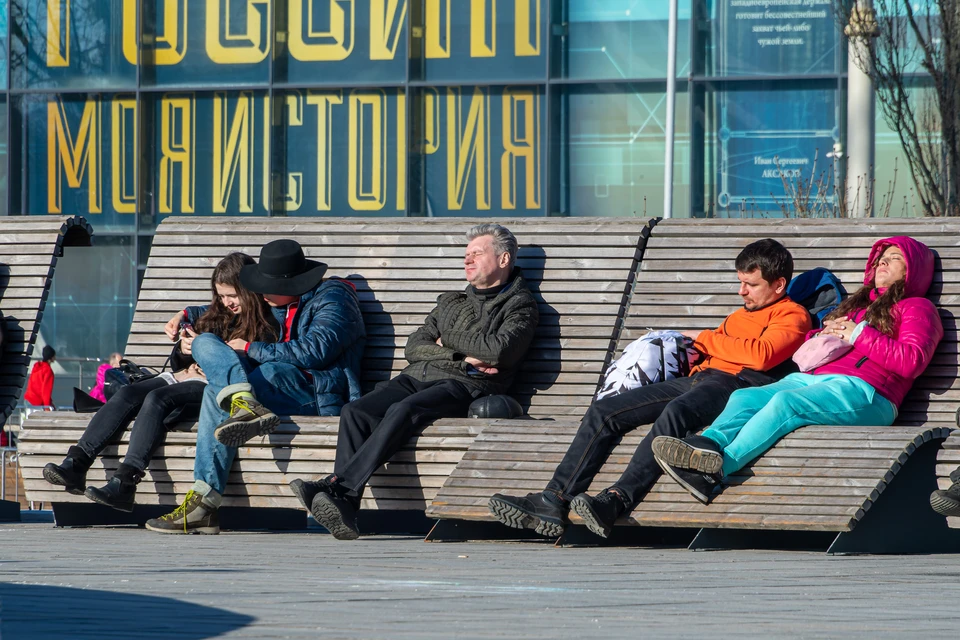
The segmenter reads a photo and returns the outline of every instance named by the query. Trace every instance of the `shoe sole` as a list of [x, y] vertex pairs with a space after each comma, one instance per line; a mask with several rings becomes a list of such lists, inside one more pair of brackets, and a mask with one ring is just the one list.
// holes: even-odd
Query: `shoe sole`
[[706, 496], [691, 486], [677, 475], [670, 466], [664, 463], [658, 456], [654, 458], [663, 471], [669, 475], [675, 481], [692, 495], [696, 499], [704, 505], [708, 505], [712, 499], [708, 496]]
[[221, 532], [219, 527], [202, 527], [191, 529], [185, 531], [181, 529], [170, 529], [153, 527], [148, 522], [144, 525], [148, 530], [164, 534], [172, 534], [187, 535], [191, 534], [212, 535], [217, 535]]
[[63, 486], [67, 492], [73, 495], [84, 495], [86, 487], [73, 487], [69, 486], [65, 478], [55, 471], [50, 469], [44, 468], [42, 472], [44, 479], [49, 483], [56, 486]]
[[960, 516], [960, 502], [941, 493], [942, 492], [938, 490], [931, 493], [930, 498], [931, 507], [938, 513], [944, 516], [952, 516], [950, 517]]
[[272, 414], [260, 418], [254, 421], [233, 423], [219, 428], [215, 430], [215, 436], [218, 441], [226, 446], [236, 448], [256, 437], [269, 434], [276, 430], [280, 420], [278, 416]]
[[551, 522], [529, 513], [511, 504], [496, 498], [491, 498], [488, 503], [488, 508], [491, 514], [500, 522], [509, 527], [517, 529], [530, 529], [543, 536], [553, 538], [559, 538], [563, 533], [565, 529], [564, 525]]
[[713, 474], [718, 473], [722, 470], [723, 460], [722, 454], [692, 446], [682, 440], [665, 436], [661, 436], [654, 439], [652, 446], [654, 455], [670, 465], [703, 473]]
[[310, 511], [316, 521], [325, 528], [338, 540], [356, 540], [359, 536], [359, 531], [351, 527], [344, 521], [339, 509], [333, 503], [330, 496], [324, 493], [320, 493], [314, 497]]
[[134, 508], [134, 503], [127, 505], [119, 505], [111, 502], [104, 498], [93, 488], [87, 488], [83, 495], [94, 502], [123, 512], [133, 512]]
[[311, 512], [312, 503], [312, 498], [310, 499], [310, 503], [308, 503], [306, 494], [304, 492], [304, 481], [300, 479], [296, 479], [288, 483], [292, 491], [306, 511]]
[[571, 509], [583, 519], [585, 525], [593, 533], [604, 538], [608, 538], [612, 528], [603, 524], [590, 505], [588, 501], [580, 496], [576, 496], [571, 503]]

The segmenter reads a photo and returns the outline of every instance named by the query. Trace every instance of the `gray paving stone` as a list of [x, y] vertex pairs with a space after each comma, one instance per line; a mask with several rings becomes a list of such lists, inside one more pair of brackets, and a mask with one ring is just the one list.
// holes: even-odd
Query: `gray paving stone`
[[803, 552], [690, 552], [681, 549], [557, 548], [541, 543], [423, 543], [419, 538], [372, 537], [341, 543], [322, 533], [225, 533], [215, 537], [159, 535], [135, 528], [58, 529], [47, 523], [0, 524], [0, 639], [87, 638], [147, 639], [256, 638], [413, 638], [672, 637], [956, 637], [960, 621], [960, 555], [835, 557]]

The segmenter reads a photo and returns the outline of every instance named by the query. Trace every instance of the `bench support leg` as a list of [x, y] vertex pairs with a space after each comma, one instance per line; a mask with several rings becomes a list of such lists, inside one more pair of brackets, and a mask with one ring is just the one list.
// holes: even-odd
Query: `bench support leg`
[[17, 502], [4, 500], [0, 500], [0, 522], [18, 522], [21, 520], [20, 511], [20, 504]]
[[910, 457], [872, 507], [852, 531], [840, 533], [828, 550], [828, 554], [895, 554], [918, 553], [960, 553], [960, 529], [952, 529], [947, 526], [946, 518], [938, 514], [929, 505], [929, 494], [938, 487], [935, 471], [937, 453], [940, 448], [940, 440], [924, 443]]
[[780, 531], [770, 530], [751, 530], [726, 528], [724, 529], [701, 529], [688, 547], [690, 550], [701, 551], [756, 549], [800, 550], [813, 550], [822, 551], [827, 549], [836, 536], [835, 532]]

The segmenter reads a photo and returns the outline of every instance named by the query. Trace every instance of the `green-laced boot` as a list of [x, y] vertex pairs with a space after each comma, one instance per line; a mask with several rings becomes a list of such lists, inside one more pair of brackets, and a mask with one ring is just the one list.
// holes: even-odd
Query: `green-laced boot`
[[187, 493], [182, 504], [171, 513], [156, 519], [151, 519], [146, 522], [146, 528], [154, 532], [173, 534], [219, 534], [220, 530], [219, 524], [218, 509], [203, 502], [203, 496], [192, 490]]
[[223, 444], [230, 447], [238, 447], [254, 437], [266, 435], [273, 432], [279, 423], [279, 417], [272, 412], [262, 404], [249, 392], [237, 392], [230, 397], [230, 417], [215, 428], [215, 438]]

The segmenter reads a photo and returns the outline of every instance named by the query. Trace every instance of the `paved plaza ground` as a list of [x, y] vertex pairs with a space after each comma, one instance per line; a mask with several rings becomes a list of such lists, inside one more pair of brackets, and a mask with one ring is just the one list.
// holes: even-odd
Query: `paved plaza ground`
[[830, 557], [821, 553], [772, 551], [700, 552], [659, 548], [559, 548], [536, 542], [426, 543], [417, 537], [375, 536], [342, 543], [319, 531], [284, 533], [224, 533], [218, 536], [165, 536], [134, 528], [58, 528], [43, 522], [0, 524], [0, 640], [80, 639], [327, 638], [416, 638], [859, 637], [956, 637], [960, 628], [960, 555]]

